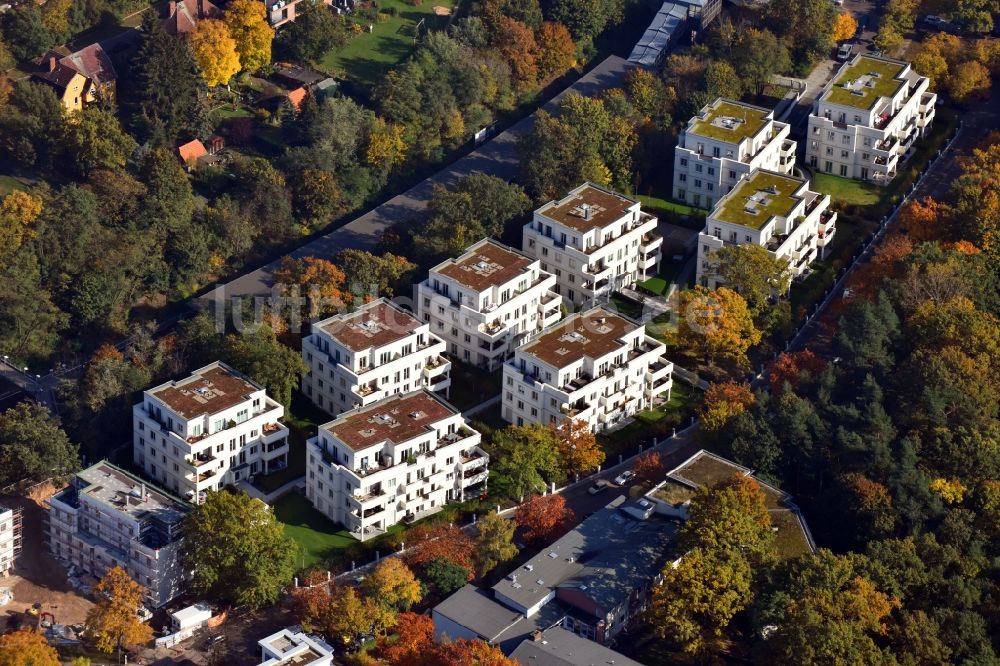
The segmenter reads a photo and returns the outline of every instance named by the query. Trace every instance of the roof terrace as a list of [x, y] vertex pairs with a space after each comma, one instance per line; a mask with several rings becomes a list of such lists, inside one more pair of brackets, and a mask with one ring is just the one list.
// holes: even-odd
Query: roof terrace
[[749, 176], [740, 181], [733, 190], [719, 200], [709, 217], [717, 220], [758, 230], [762, 228], [775, 216], [788, 217], [794, 208], [802, 199], [794, 194], [803, 184], [803, 180], [768, 171], [756, 170]]

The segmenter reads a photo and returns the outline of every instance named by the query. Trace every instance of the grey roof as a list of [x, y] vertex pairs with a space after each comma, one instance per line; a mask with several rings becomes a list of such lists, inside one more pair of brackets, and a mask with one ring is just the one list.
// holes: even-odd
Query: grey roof
[[148, 517], [154, 517], [166, 523], [177, 523], [191, 510], [191, 505], [158, 489], [146, 481], [129, 473], [106, 461], [102, 461], [78, 473], [74, 484], [79, 495], [85, 495], [110, 508], [128, 515], [138, 521]]
[[561, 627], [554, 627], [543, 632], [540, 640], [525, 639], [510, 656], [524, 666], [604, 666], [611, 663], [617, 666], [642, 666], [642, 664], [602, 645], [577, 635]]
[[490, 643], [524, 617], [520, 614], [493, 600], [487, 592], [468, 584], [434, 607], [434, 613], [439, 614], [474, 632]]
[[558, 588], [576, 587], [605, 610], [612, 609], [628, 597], [631, 592], [646, 586], [661, 569], [669, 554], [676, 527], [673, 523], [655, 518], [645, 521], [633, 520], [618, 510], [626, 500], [619, 496], [613, 501], [494, 586], [494, 592], [525, 608], [530, 608], [541, 602]]

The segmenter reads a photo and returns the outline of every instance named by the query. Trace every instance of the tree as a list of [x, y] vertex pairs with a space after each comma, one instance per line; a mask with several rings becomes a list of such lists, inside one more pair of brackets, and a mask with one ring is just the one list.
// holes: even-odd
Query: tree
[[469, 573], [469, 580], [471, 580], [474, 569], [475, 544], [472, 538], [461, 529], [449, 524], [416, 526], [407, 532], [407, 552], [404, 559], [410, 567], [419, 571], [426, 567], [434, 559], [444, 559], [464, 567]]
[[833, 42], [841, 42], [851, 39], [857, 31], [858, 26], [858, 22], [850, 12], [842, 12], [838, 14], [834, 23], [832, 38]]
[[973, 60], [969, 60], [958, 65], [950, 72], [949, 81], [949, 90], [953, 99], [959, 102], [963, 102], [984, 97], [989, 94], [991, 83], [989, 70], [981, 64]]
[[367, 149], [365, 153], [365, 160], [370, 166], [387, 172], [403, 161], [406, 155], [406, 143], [403, 136], [405, 127], [397, 123], [386, 123], [380, 120], [376, 124], [374, 129], [369, 133]]
[[499, 22], [492, 43], [510, 64], [513, 77], [516, 83], [516, 88], [522, 92], [529, 90], [537, 85], [538, 75], [538, 69], [537, 58], [539, 50], [533, 33], [529, 27], [520, 22], [508, 17], [502, 17]]
[[299, 386], [301, 375], [307, 370], [300, 353], [281, 343], [272, 328], [264, 323], [257, 331], [231, 335], [226, 338], [225, 353], [226, 360], [237, 369], [264, 385], [269, 395], [289, 409], [292, 391]]
[[605, 453], [598, 443], [587, 422], [583, 420], [567, 418], [558, 427], [552, 426], [559, 455], [559, 463], [562, 470], [567, 476], [585, 474], [598, 468], [605, 461]]
[[235, 74], [240, 71], [240, 61], [236, 44], [224, 22], [216, 19], [201, 19], [197, 23], [188, 40], [189, 45], [206, 83], [209, 87], [226, 85]]
[[69, 22], [69, 14], [74, 0], [55, 0], [52, 2], [47, 2], [41, 7], [43, 25], [44, 25], [55, 43], [61, 43], [67, 40], [71, 35], [71, 30]]
[[689, 508], [687, 521], [681, 529], [678, 536], [679, 545], [684, 549], [702, 548], [711, 553], [723, 551], [737, 552], [755, 566], [773, 559], [773, 533], [771, 529], [771, 519], [766, 506], [763, 492], [755, 479], [737, 474], [715, 485], [700, 488], [692, 499]]
[[17, 251], [25, 240], [32, 236], [32, 227], [42, 211], [42, 200], [34, 195], [15, 189], [0, 201], [0, 266], [5, 265], [7, 259]]
[[397, 622], [398, 613], [389, 606], [381, 604], [369, 597], [362, 597], [353, 586], [339, 586], [334, 588], [326, 606], [328, 610], [324, 617], [323, 633], [335, 639], [338, 643], [347, 648], [355, 647], [358, 640], [370, 635], [381, 636]]
[[[303, 291], [309, 305], [309, 317], [314, 318], [336, 312], [352, 301], [352, 295], [343, 289], [346, 278], [342, 270], [329, 261], [310, 256], [297, 259], [287, 255], [278, 269], [274, 271], [274, 280], [286, 290], [301, 296]], [[299, 289], [297, 293], [292, 288]]]
[[478, 532], [475, 542], [475, 552], [477, 568], [481, 576], [491, 571], [499, 565], [514, 558], [519, 552], [513, 541], [516, 525], [513, 521], [506, 519], [495, 513], [489, 513], [477, 522], [476, 527]]
[[553, 0], [549, 10], [550, 18], [561, 23], [566, 26], [576, 39], [583, 39], [592, 38], [602, 32], [607, 22], [603, 4], [600, 0]]
[[947, 232], [943, 218], [947, 211], [946, 207], [931, 197], [908, 200], [900, 209], [897, 219], [898, 223], [913, 243], [941, 240]]
[[395, 610], [407, 610], [422, 598], [421, 585], [412, 572], [398, 557], [390, 557], [383, 560], [364, 581], [364, 590], [379, 603], [387, 606]]
[[712, 253], [710, 259], [715, 265], [715, 271], [726, 287], [742, 296], [756, 320], [766, 308], [771, 307], [770, 299], [773, 294], [784, 295], [789, 289], [791, 276], [787, 262], [783, 259], [775, 257], [762, 246], [754, 244], [727, 245]]
[[193, 593], [234, 604], [260, 608], [276, 601], [282, 589], [291, 579], [295, 569], [296, 547], [294, 542], [283, 534], [283, 527], [264, 503], [242, 492], [219, 491], [209, 493], [205, 501], [186, 516], [183, 523], [184, 541], [180, 551], [183, 570], [192, 572], [188, 585]]
[[742, 33], [738, 41], [741, 57], [735, 64], [737, 71], [743, 79], [749, 83], [752, 90], [757, 94], [761, 94], [765, 85], [770, 81], [773, 75], [790, 70], [791, 62], [787, 49], [770, 30], [763, 29], [749, 28]]
[[137, 145], [132, 137], [123, 131], [116, 117], [110, 112], [90, 104], [82, 110], [73, 113], [70, 121], [64, 125], [63, 143], [78, 173], [85, 177], [95, 169], [119, 170], [125, 167], [127, 161], [137, 149]]
[[330, 171], [315, 169], [303, 169], [293, 184], [293, 209], [297, 217], [306, 229], [311, 231], [325, 227], [340, 215], [344, 210], [343, 196]]
[[52, 416], [44, 405], [31, 402], [22, 402], [0, 413], [0, 487], [23, 481], [38, 481], [51, 478], [56, 478], [75, 471], [80, 467], [77, 447], [72, 444], [56, 418]]
[[370, 294], [374, 296], [380, 295], [390, 297], [394, 295], [397, 288], [406, 289], [411, 277], [417, 266], [404, 257], [389, 253], [377, 254], [355, 249], [346, 249], [339, 252], [336, 257], [336, 262], [346, 275], [351, 276], [350, 289], [353, 294]]
[[45, 25], [41, 10], [36, 3], [26, 3], [9, 11], [5, 12], [0, 20], [0, 30], [11, 54], [19, 62], [26, 62], [41, 55], [45, 51], [55, 45], [56, 39]]
[[315, 1], [309, 4], [303, 15], [297, 15], [296, 20], [284, 30], [286, 38], [283, 43], [293, 58], [311, 63], [317, 63], [329, 52], [346, 44], [349, 39], [349, 35], [343, 21], [321, 2]]
[[722, 360], [744, 367], [748, 362], [746, 354], [750, 347], [759, 343], [762, 337], [761, 333], [754, 325], [752, 314], [745, 301], [739, 294], [723, 286], [711, 291], [697, 285], [693, 290], [681, 292], [679, 312], [681, 316], [677, 334], [681, 345], [711, 363]]
[[772, 394], [779, 395], [784, 391], [786, 383], [793, 391], [797, 391], [804, 375], [816, 375], [826, 366], [826, 362], [809, 349], [796, 352], [782, 352], [768, 369], [768, 383]]
[[430, 616], [409, 612], [399, 614], [394, 631], [396, 637], [394, 641], [382, 647], [380, 652], [381, 658], [391, 666], [407, 666], [421, 663], [435, 647], [434, 636], [434, 625]]
[[546, 21], [542, 25], [536, 38], [538, 50], [538, 74], [542, 79], [561, 74], [572, 67], [576, 60], [576, 47], [568, 30], [561, 23]]
[[903, 41], [903, 36], [898, 30], [891, 26], [883, 26], [878, 31], [874, 39], [875, 45], [881, 50], [887, 53], [892, 53], [902, 45]]
[[499, 486], [509, 497], [520, 497], [532, 492], [545, 490], [546, 480], [556, 478], [559, 468], [559, 446], [553, 433], [550, 429], [539, 424], [531, 424], [523, 426], [511, 426], [494, 433], [491, 470], [491, 480], [494, 486]]
[[713, 97], [725, 97], [733, 99], [738, 99], [742, 97], [745, 86], [734, 68], [729, 62], [722, 60], [711, 60], [707, 66], [705, 72], [705, 84], [707, 93]]
[[55, 648], [51, 647], [43, 635], [30, 629], [22, 629], [9, 633], [0, 635], [0, 666], [60, 666], [61, 662], [58, 653]]
[[551, 494], [547, 495], [537, 495], [530, 498], [518, 507], [515, 516], [516, 523], [525, 530], [524, 535], [525, 541], [534, 545], [543, 544], [553, 539], [558, 532], [564, 528], [573, 520], [574, 514], [572, 510], [566, 506], [565, 498], [561, 495]]
[[459, 664], [474, 666], [519, 666], [518, 662], [505, 656], [499, 647], [490, 645], [481, 639], [460, 639], [453, 642], [438, 645], [431, 651], [428, 661], [430, 666], [452, 666]]
[[174, 147], [180, 137], [191, 138], [201, 135], [206, 121], [203, 101], [205, 84], [199, 73], [192, 51], [181, 41], [166, 32], [156, 12], [146, 12], [143, 17], [139, 48], [131, 62], [131, 85], [118, 92], [124, 107], [131, 114], [131, 123], [140, 141], [148, 141], [154, 145]]
[[635, 459], [632, 470], [635, 475], [637, 482], [644, 485], [651, 486], [663, 480], [666, 470], [658, 452], [654, 451], [649, 451], [640, 455]]
[[730, 380], [725, 382], [709, 384], [705, 392], [702, 404], [699, 410], [699, 416], [702, 427], [709, 432], [717, 431], [724, 427], [729, 420], [742, 413], [756, 400], [749, 384]]
[[815, 62], [826, 55], [832, 43], [832, 36], [836, 20], [836, 6], [832, 3], [821, 0], [778, 0], [765, 6], [765, 24], [790, 50], [795, 72], [801, 75], [806, 75]]
[[442, 597], [446, 597], [465, 585], [470, 577], [470, 571], [464, 567], [445, 558], [438, 557], [428, 562], [423, 571], [423, 577]]
[[250, 0], [233, 0], [225, 9], [223, 19], [235, 44], [241, 66], [245, 71], [253, 72], [269, 64], [271, 60], [271, 44], [274, 37], [274, 31], [267, 22], [265, 8], [261, 3]]
[[676, 98], [676, 91], [667, 88], [661, 78], [646, 68], [637, 67], [628, 69], [625, 76], [625, 89], [629, 99], [638, 111], [656, 122], [661, 126], [668, 125]]
[[138, 611], [142, 605], [146, 590], [132, 579], [125, 570], [116, 565], [110, 569], [92, 589], [96, 604], [88, 611], [86, 622], [87, 634], [94, 642], [96, 647], [103, 652], [110, 653], [145, 643], [152, 638], [152, 629], [139, 618]]

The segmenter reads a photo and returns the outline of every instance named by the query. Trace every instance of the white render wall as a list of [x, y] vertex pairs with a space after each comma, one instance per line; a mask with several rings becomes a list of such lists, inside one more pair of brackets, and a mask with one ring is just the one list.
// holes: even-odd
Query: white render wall
[[547, 217], [540, 210], [535, 211], [533, 220], [523, 228], [522, 248], [524, 252], [540, 261], [541, 269], [556, 275], [556, 292], [575, 305], [590, 306], [607, 297], [614, 291], [633, 286], [636, 282], [653, 276], [658, 272], [661, 255], [662, 237], [656, 234], [657, 218], [641, 211], [639, 203], [635, 203], [623, 217], [601, 228], [582, 233]]
[[358, 351], [351, 351], [322, 328], [335, 317], [313, 324], [311, 334], [302, 340], [302, 356], [309, 370], [302, 376], [302, 392], [317, 406], [335, 416], [359, 406], [366, 406], [392, 395], [424, 388], [447, 395], [451, 385], [450, 375], [451, 363], [441, 356], [445, 351], [445, 342], [430, 333], [430, 326], [424, 324], [402, 339], [385, 345]]
[[[477, 291], [440, 272], [441, 265], [430, 270], [427, 279], [415, 285], [415, 299], [418, 318], [427, 323], [432, 334], [444, 340], [447, 352], [454, 358], [492, 370], [498, 368], [517, 346], [533, 338], [545, 328], [559, 321], [562, 316], [562, 299], [556, 291], [556, 277], [541, 270], [541, 262], [535, 261], [524, 271], [503, 284]], [[472, 252], [486, 240], [468, 248], [467, 253]]]
[[167, 384], [144, 392], [144, 400], [133, 407], [133, 460], [136, 467], [165, 488], [194, 503], [202, 503], [206, 492], [249, 480], [251, 476], [279, 470], [287, 463], [288, 429], [279, 422], [285, 412], [283, 406], [269, 398], [262, 387], [234, 406], [212, 414], [192, 419], [183, 418], [153, 394]]
[[15, 559], [21, 549], [22, 528], [20, 526], [21, 517], [19, 512], [4, 506], [0, 506], [0, 576], [6, 576], [7, 572], [13, 567]]
[[484, 487], [488, 476], [488, 455], [480, 448], [481, 434], [467, 426], [460, 413], [456, 413], [437, 422], [425, 433], [401, 443], [382, 441], [356, 451], [337, 439], [322, 425], [317, 436], [307, 440], [306, 496], [318, 510], [332, 521], [345, 525], [360, 541], [375, 536], [408, 516], [419, 517], [433, 513], [449, 502], [462, 501], [472, 487]]

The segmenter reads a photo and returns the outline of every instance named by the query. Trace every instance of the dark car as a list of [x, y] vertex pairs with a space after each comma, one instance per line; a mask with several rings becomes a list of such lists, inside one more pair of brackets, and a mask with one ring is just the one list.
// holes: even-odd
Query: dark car
[[596, 495], [606, 491], [608, 487], [605, 483], [597, 482], [588, 488], [588, 493], [592, 495]]

